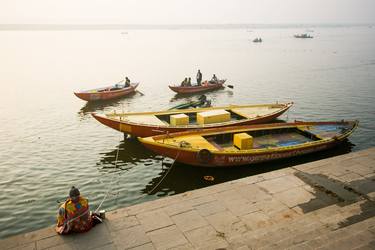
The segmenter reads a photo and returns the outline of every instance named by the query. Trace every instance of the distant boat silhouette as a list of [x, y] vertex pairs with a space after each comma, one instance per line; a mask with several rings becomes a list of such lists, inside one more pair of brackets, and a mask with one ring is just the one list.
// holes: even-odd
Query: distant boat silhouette
[[299, 34], [293, 36], [296, 38], [313, 38], [313, 36], [309, 35], [305, 33], [306, 34]]

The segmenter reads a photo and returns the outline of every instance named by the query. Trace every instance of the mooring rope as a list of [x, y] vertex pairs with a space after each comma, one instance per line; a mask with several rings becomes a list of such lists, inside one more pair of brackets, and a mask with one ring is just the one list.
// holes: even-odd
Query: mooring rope
[[[148, 192], [137, 199], [136, 200], [140, 199], [148, 195], [152, 194], [155, 190], [164, 180], [171, 170], [180, 154], [180, 151], [179, 151], [176, 156], [173, 162], [166, 173], [158, 183]], [[112, 176], [110, 184], [106, 193], [99, 205], [94, 212], [95, 213], [97, 213], [107, 198], [112, 188], [115, 174], [115, 172], [113, 176]], [[65, 225], [85, 215], [91, 211], [88, 208], [84, 213], [77, 216], [68, 220], [64, 223]], [[117, 150], [115, 162], [115, 168], [117, 167], [118, 157], [119, 155], [120, 145]]]
[[[97, 208], [94, 213], [97, 213], [101, 207], [104, 202], [107, 198], [109, 194], [112, 189], [114, 178], [114, 177], [116, 174], [116, 173], [115, 171], [111, 179], [110, 184], [106, 193], [102, 200]], [[120, 143], [117, 149], [115, 161], [115, 170], [117, 167], [118, 158], [119, 154], [120, 148]], [[120, 142], [121, 144], [121, 140], [120, 138]]]
[[[106, 193], [101, 202], [97, 208], [94, 212], [95, 213], [97, 213], [104, 202], [108, 196], [112, 188], [113, 180], [114, 180], [115, 172], [113, 176], [112, 176], [110, 184], [108, 189]], [[79, 218], [85, 215], [90, 212], [90, 209], [87, 209], [85, 212], [64, 222], [64, 225], [66, 225]], [[120, 146], [119, 146], [116, 153], [115, 164], [115, 168], [117, 168], [117, 163], [119, 154]], [[120, 141], [121, 143], [121, 140]], [[66, 211], [65, 212], [66, 214]]]
[[[65, 222], [64, 221], [64, 225], [68, 225], [66, 224], [70, 223], [75, 220], [85, 215], [91, 211], [89, 210], [88, 208], [85, 212], [77, 216], [70, 219]], [[67, 213], [66, 209], [64, 212], [65, 213]]]
[[[113, 180], [114, 182], [114, 176], [116, 175], [116, 171], [112, 176], [109, 187], [105, 195], [97, 208], [94, 212], [96, 214], [99, 210], [102, 205], [108, 196], [112, 188]], [[87, 209], [85, 212], [64, 222], [64, 225], [67, 225], [73, 221], [87, 214], [88, 213], [90, 213], [90, 209]], [[120, 149], [121, 137], [120, 138], [119, 145], [117, 149], [115, 161], [115, 168], [117, 168], [117, 165], [119, 153]], [[64, 211], [65, 213], [67, 212], [65, 211]], [[58, 201], [59, 203], [59, 200]]]
[[159, 182], [152, 190], [147, 193], [150, 194], [162, 183], [162, 182], [168, 174], [172, 168], [178, 157], [181, 151], [179, 151], [176, 156], [176, 157], [173, 162], [172, 165], [171, 165], [166, 173]]

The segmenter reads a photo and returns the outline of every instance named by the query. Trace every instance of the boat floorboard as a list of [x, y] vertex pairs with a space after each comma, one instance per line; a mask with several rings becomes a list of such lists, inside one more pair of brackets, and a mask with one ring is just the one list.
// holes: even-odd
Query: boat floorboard
[[[274, 147], [291, 146], [313, 141], [316, 140], [307, 136], [296, 131], [282, 131], [282, 133], [262, 134], [253, 135], [253, 149], [259, 149], [263, 148]], [[205, 139], [210, 143], [216, 148], [221, 151], [223, 150], [236, 151], [240, 150], [233, 145], [233, 134], [225, 134], [221, 138], [211, 137]]]
[[138, 115], [134, 116], [126, 116], [121, 119], [134, 123], [143, 124], [155, 125], [159, 126], [163, 126], [168, 125], [168, 123], [166, 124], [165, 122], [154, 115]]
[[262, 116], [270, 114], [276, 112], [280, 110], [280, 107], [266, 106], [263, 106], [259, 107], [253, 107], [241, 108], [237, 108], [231, 109], [231, 110], [239, 115], [249, 118], [255, 118], [258, 116]]
[[273, 134], [258, 136], [253, 138], [253, 148], [257, 149], [262, 148], [270, 147], [274, 147], [291, 146], [313, 141], [313, 140], [301, 134], [294, 132], [289, 132], [291, 133]]

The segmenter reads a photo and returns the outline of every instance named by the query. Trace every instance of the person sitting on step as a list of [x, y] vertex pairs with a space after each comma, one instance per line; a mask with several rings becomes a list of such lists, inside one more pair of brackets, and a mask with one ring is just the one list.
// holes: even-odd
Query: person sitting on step
[[55, 229], [58, 234], [68, 234], [73, 232], [77, 233], [86, 232], [90, 230], [94, 225], [100, 223], [101, 221], [100, 217], [95, 214], [91, 214], [89, 207], [88, 200], [80, 195], [80, 191], [76, 187], [72, 186], [69, 193], [69, 198], [59, 207], [58, 211], [57, 220], [57, 224]]

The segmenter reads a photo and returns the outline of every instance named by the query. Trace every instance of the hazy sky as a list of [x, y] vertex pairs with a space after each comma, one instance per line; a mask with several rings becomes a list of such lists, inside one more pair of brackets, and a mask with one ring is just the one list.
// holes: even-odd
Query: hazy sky
[[52, 23], [105, 24], [112, 23], [131, 24], [212, 24], [235, 23], [375, 23], [375, 0], [0, 0], [0, 24], [19, 23]]

